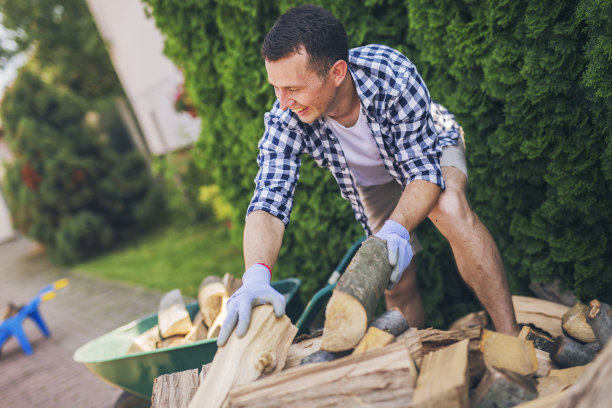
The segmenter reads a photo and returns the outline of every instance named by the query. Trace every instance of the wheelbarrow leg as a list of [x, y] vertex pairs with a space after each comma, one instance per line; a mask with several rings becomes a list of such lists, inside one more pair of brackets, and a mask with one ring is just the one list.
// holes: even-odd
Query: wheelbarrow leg
[[36, 309], [29, 314], [32, 319], [38, 326], [45, 337], [50, 337], [50, 332], [43, 319], [42, 318], [38, 309]]

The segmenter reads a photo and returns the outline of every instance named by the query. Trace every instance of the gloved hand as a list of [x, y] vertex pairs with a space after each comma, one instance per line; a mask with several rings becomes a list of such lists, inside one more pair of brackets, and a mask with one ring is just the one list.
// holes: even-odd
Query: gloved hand
[[242, 278], [242, 285], [229, 299], [227, 305], [227, 315], [222, 325], [217, 341], [217, 346], [223, 346], [227, 341], [237, 322], [237, 337], [243, 337], [246, 333], [249, 326], [252, 308], [255, 306], [267, 303], [271, 303], [274, 309], [275, 315], [279, 317], [283, 316], [285, 312], [285, 297], [270, 286], [271, 275], [269, 270], [264, 264], [255, 264], [247, 269]]
[[393, 288], [399, 281], [404, 271], [411, 262], [413, 255], [413, 251], [409, 242], [410, 238], [409, 233], [403, 225], [391, 220], [387, 220], [383, 226], [375, 236], [386, 241], [387, 245], [389, 262], [393, 269], [391, 273], [390, 280], [387, 289]]

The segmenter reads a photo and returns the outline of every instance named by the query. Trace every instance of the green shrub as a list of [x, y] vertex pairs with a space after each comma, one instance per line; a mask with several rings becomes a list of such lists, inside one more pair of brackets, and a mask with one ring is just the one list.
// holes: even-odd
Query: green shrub
[[[470, 178], [469, 196], [477, 213], [493, 234], [501, 250], [514, 292], [521, 290], [531, 281], [544, 281], [557, 276], [581, 298], [598, 297], [612, 302], [612, 249], [608, 238], [612, 233], [611, 148], [610, 68], [611, 64], [610, 3], [603, 0], [529, 2], [525, 1], [459, 1], [455, 0], [359, 1], [314, 1], [330, 10], [344, 23], [353, 47], [377, 41], [397, 48], [414, 61], [428, 84], [433, 97], [455, 113], [466, 132]], [[256, 170], [257, 143], [263, 131], [263, 115], [275, 99], [258, 52], [261, 42], [278, 15], [301, 1], [212, 1], [144, 0], [166, 38], [165, 53], [186, 72], [186, 86], [202, 119], [203, 128], [197, 148], [202, 153], [201, 167], [214, 169], [213, 175], [226, 201], [234, 207], [235, 236], [238, 241]], [[342, 202], [332, 178], [306, 159], [302, 167], [291, 224], [287, 231], [277, 270], [280, 276], [299, 276], [305, 281], [307, 295], [322, 284], [343, 253], [361, 233], [347, 203]], [[470, 293], [459, 281], [451, 252], [441, 236], [427, 222], [419, 229], [426, 251], [419, 257], [420, 275], [431, 323], [439, 325], [476, 306]]]
[[20, 70], [17, 78], [2, 100], [1, 113], [7, 141], [17, 159], [7, 169], [6, 189], [7, 199], [16, 228], [45, 245], [52, 259], [61, 263], [71, 263], [106, 249], [127, 235], [135, 226], [149, 225], [157, 219], [164, 208], [159, 191], [153, 184], [144, 161], [137, 153], [119, 153], [109, 148], [99, 131], [85, 124], [87, 102], [66, 87], [56, 83], [51, 84], [43, 82], [40, 72], [32, 71], [29, 65]]

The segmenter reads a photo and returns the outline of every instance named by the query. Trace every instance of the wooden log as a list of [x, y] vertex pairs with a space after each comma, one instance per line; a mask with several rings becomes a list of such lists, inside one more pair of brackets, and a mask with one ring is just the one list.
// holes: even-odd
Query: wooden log
[[183, 345], [187, 343], [184, 335], [174, 335], [169, 337], [158, 340], [156, 344], [156, 348], [158, 349]]
[[473, 327], [484, 326], [488, 325], [488, 320], [487, 315], [485, 311], [479, 311], [470, 313], [455, 321], [449, 326], [449, 330], [459, 330]]
[[209, 327], [207, 334], [207, 339], [210, 339], [218, 337], [221, 327], [227, 315], [227, 305], [228, 297], [224, 295], [221, 299], [221, 308], [215, 318], [215, 319]]
[[538, 368], [535, 374], [535, 377], [543, 377], [548, 376], [553, 367], [553, 364], [550, 358], [550, 354], [542, 350], [535, 348], [536, 357], [538, 364]]
[[588, 312], [587, 320], [591, 327], [597, 340], [602, 348], [604, 347], [612, 335], [612, 309], [609, 304], [602, 303], [595, 299], [590, 302], [590, 309]]
[[410, 350], [410, 353], [418, 368], [420, 368], [425, 354], [435, 351], [465, 339], [469, 339], [469, 373], [471, 381], [475, 382], [479, 381], [484, 373], [485, 369], [482, 352], [480, 350], [480, 340], [482, 332], [482, 327], [474, 327], [460, 330], [447, 331], [430, 328], [423, 330], [419, 330], [412, 328], [398, 336], [398, 340], [405, 341]]
[[290, 347], [286, 359], [284, 370], [300, 365], [300, 363], [303, 359], [319, 350], [321, 339], [322, 331], [318, 331], [311, 336], [300, 336]]
[[389, 264], [386, 242], [376, 237], [370, 237], [364, 242], [339, 280], [326, 308], [323, 338], [321, 345], [322, 350], [336, 352], [348, 350], [354, 348], [364, 336], [368, 326], [368, 322], [372, 318], [380, 298], [389, 282], [390, 275], [392, 270]]
[[472, 401], [472, 408], [509, 408], [524, 402], [529, 401], [538, 397], [538, 392], [535, 381], [507, 370], [488, 367], [486, 373], [476, 389]]
[[181, 293], [179, 289], [175, 289], [165, 294], [161, 299], [159, 306], [158, 321], [161, 338], [167, 338], [176, 335], [185, 335], [191, 330], [192, 326], [191, 319], [184, 303]]
[[127, 354], [131, 354], [151, 351], [157, 349], [157, 344], [161, 339], [159, 331], [159, 325], [156, 325], [142, 333], [134, 339], [128, 350]]
[[516, 317], [518, 323], [528, 324], [532, 324], [539, 328], [544, 330], [554, 337], [562, 335], [562, 317], [569, 307], [556, 303], [531, 297], [517, 296], [512, 296], [513, 303]]
[[509, 370], [521, 375], [528, 376], [536, 373], [538, 369], [538, 363], [533, 342], [512, 336], [487, 330], [483, 330], [480, 347], [483, 354], [484, 362], [487, 367], [494, 367]]
[[206, 376], [203, 382], [199, 387], [189, 407], [194, 408], [205, 406], [209, 408], [215, 408], [224, 406], [229, 392], [233, 387], [251, 382], [258, 378], [264, 372], [280, 371], [284, 365], [285, 359], [290, 345], [297, 332], [297, 328], [291, 324], [290, 319], [285, 315], [280, 318], [276, 318], [272, 306], [267, 304], [253, 308], [250, 326], [244, 337], [238, 339], [234, 330], [225, 345], [218, 349]]
[[210, 328], [221, 310], [223, 303], [227, 302], [228, 293], [224, 284], [221, 278], [217, 276], [207, 276], [201, 283], [198, 292], [198, 303], [203, 316], [205, 325]]
[[156, 378], [153, 383], [153, 387], [151, 403], [151, 408], [187, 408], [199, 385], [198, 370], [194, 369], [180, 372], [163, 375]]
[[552, 361], [559, 367], [564, 368], [588, 364], [594, 359], [596, 354], [600, 349], [599, 343], [597, 341], [584, 344], [566, 336], [559, 336], [556, 340], [551, 356]]
[[437, 408], [441, 407], [452, 408], [456, 407], [460, 408], [469, 407], [468, 389], [469, 385], [468, 376], [468, 352], [469, 340], [466, 339], [452, 345], [426, 355], [423, 361], [414, 394], [413, 408]]
[[227, 295], [230, 297], [240, 288], [242, 284], [242, 280], [241, 279], [236, 277], [229, 273], [226, 273], [223, 277], [222, 282], [226, 289]]
[[541, 350], [549, 353], [552, 351], [555, 341], [555, 339], [540, 331], [529, 326], [524, 325], [521, 330], [518, 336], [519, 338], [532, 341], [536, 350]]
[[537, 388], [539, 397], [543, 397], [549, 395], [563, 391], [575, 383], [584, 372], [591, 364], [584, 366], [579, 366], [563, 369], [557, 369], [551, 370], [548, 376], [539, 378], [537, 379], [538, 383]]
[[574, 385], [569, 388], [559, 403], [558, 408], [609, 408], [611, 404], [612, 376], [612, 342], [609, 342], [594, 361], [592, 365], [587, 368]]
[[319, 350], [305, 357], [301, 360], [300, 365], [303, 365], [316, 363], [320, 363], [332, 361], [342, 357], [346, 356], [352, 352], [349, 350], [338, 352], [331, 352], [323, 350]]
[[368, 350], [385, 346], [394, 341], [396, 337], [405, 331], [409, 328], [409, 324], [399, 309], [394, 307], [385, 312], [371, 323], [366, 333], [352, 353], [362, 353]]
[[203, 321], [203, 316], [200, 310], [194, 317], [192, 324], [192, 329], [185, 337], [185, 342], [188, 343], [197, 341], [207, 339], [207, 329]]
[[580, 302], [578, 302], [562, 316], [562, 326], [566, 333], [573, 338], [586, 343], [595, 341], [596, 338], [591, 327], [587, 321], [586, 316], [589, 307]]
[[567, 391], [563, 391], [552, 394], [523, 403], [516, 406], [513, 408], [556, 408], [563, 397]]
[[292, 368], [241, 387], [237, 387], [230, 392], [231, 408], [299, 407], [304, 408], [365, 406], [375, 408], [407, 407], [411, 405], [416, 369], [404, 343], [397, 342], [388, 346], [357, 355], [351, 355], [325, 364], [311, 364]]

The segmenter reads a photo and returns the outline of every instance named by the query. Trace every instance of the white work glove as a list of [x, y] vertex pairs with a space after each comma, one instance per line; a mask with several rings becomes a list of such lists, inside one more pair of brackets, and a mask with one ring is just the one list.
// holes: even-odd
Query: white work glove
[[387, 245], [389, 262], [393, 269], [391, 273], [390, 280], [387, 289], [393, 288], [399, 281], [404, 271], [411, 262], [413, 255], [413, 251], [409, 242], [410, 238], [409, 232], [403, 225], [391, 220], [387, 220], [383, 226], [375, 236], [386, 241]]
[[236, 335], [241, 338], [246, 334], [250, 321], [252, 308], [259, 305], [267, 303], [272, 304], [276, 316], [281, 318], [285, 313], [285, 297], [270, 286], [271, 276], [270, 270], [264, 264], [255, 264], [246, 270], [242, 278], [242, 285], [230, 298], [227, 303], [227, 315], [222, 325], [217, 341], [217, 346], [224, 346], [237, 323], [237, 330]]

